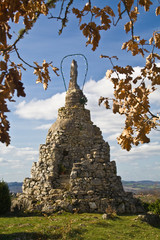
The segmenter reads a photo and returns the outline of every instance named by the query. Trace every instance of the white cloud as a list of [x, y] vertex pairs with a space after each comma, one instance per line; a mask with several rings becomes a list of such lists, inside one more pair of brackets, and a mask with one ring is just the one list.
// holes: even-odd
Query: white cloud
[[106, 77], [104, 77], [104, 78], [98, 81], [97, 82], [91, 79], [90, 81], [86, 83], [84, 87], [84, 91], [88, 96], [88, 97], [90, 100], [93, 99], [93, 95], [96, 99], [99, 99], [100, 96], [108, 97], [112, 97], [113, 95], [113, 85], [110, 80], [106, 79]]
[[[27, 147], [25, 148], [19, 148], [11, 145], [7, 147], [5, 145], [1, 144], [0, 145], [0, 150], [1, 148], [0, 155], [0, 165], [4, 166], [2, 167], [4, 168], [0, 168], [0, 179], [4, 178], [5, 181], [13, 181], [13, 175], [14, 177], [14, 181], [22, 181], [24, 178], [24, 176], [28, 176], [30, 175], [30, 171], [32, 164], [33, 161], [38, 161], [38, 150], [33, 150], [35, 149]], [[20, 175], [16, 173], [18, 169], [21, 173]]]
[[152, 159], [154, 157], [159, 157], [160, 160], [160, 146], [159, 142], [152, 142], [152, 143], [140, 145], [141, 146], [134, 147], [128, 152], [124, 150], [123, 150], [119, 147], [115, 148], [114, 146], [111, 150], [112, 154], [112, 158], [119, 162], [126, 162], [133, 161], [137, 159], [140, 161], [142, 160], [140, 159]]
[[54, 95], [50, 98], [43, 100], [38, 100], [34, 99], [32, 100], [28, 103], [25, 102], [27, 101], [23, 101], [16, 106], [16, 109], [15, 114], [16, 114], [20, 117], [26, 119], [41, 119], [48, 120], [55, 119], [57, 116], [57, 109], [64, 105], [65, 93], [59, 93], [55, 95]]
[[39, 126], [38, 126], [34, 129], [41, 130], [45, 130], [50, 128], [52, 124], [52, 123], [48, 124], [43, 124]]
[[0, 157], [0, 164], [7, 164], [8, 162], [8, 161]]
[[159, 101], [160, 97], [159, 93], [160, 95], [160, 87], [158, 86], [156, 86], [156, 90], [157, 89], [155, 92], [151, 93], [150, 98], [150, 100], [151, 104], [155, 104], [157, 108], [158, 106], [160, 111]]
[[15, 148], [14, 156], [17, 157], [26, 157], [26, 159], [30, 159], [30, 156], [37, 156], [38, 152], [39, 151], [33, 150], [33, 149], [29, 147], [24, 147], [26, 148]]
[[112, 134], [106, 139], [109, 141], [115, 141], [115, 139], [121, 134], [119, 133], [114, 133], [116, 134]]
[[[10, 155], [14, 158], [16, 157], [20, 157], [22, 158], [27, 157], [31, 155], [33, 156], [37, 156], [38, 153], [39, 152], [30, 147], [20, 148], [18, 148], [14, 146], [10, 145], [6, 147], [4, 144], [0, 143], [0, 147], [1, 151], [0, 153], [3, 157], [3, 159], [7, 157], [9, 153], [10, 154], [12, 154]], [[2, 156], [1, 158], [0, 159], [2, 159]]]
[[0, 153], [3, 154], [7, 154], [11, 152], [12, 150], [13, 152], [14, 147], [10, 145], [7, 147], [3, 145], [5, 144], [0, 144]]

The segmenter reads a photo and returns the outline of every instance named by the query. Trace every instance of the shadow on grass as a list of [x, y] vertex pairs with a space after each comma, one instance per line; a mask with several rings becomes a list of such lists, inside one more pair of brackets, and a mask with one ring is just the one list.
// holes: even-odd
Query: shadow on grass
[[44, 214], [39, 212], [27, 213], [29, 212], [24, 213], [26, 212], [20, 212], [14, 213], [10, 212], [5, 214], [0, 214], [0, 219], [2, 217], [3, 218], [7, 218], [18, 217], [16, 218], [20, 217], [18, 218], [23, 217], [33, 217], [36, 216], [34, 217], [39, 216], [44, 216]]
[[77, 229], [73, 229], [69, 232], [68, 232], [67, 236], [68, 238], [66, 239], [73, 239], [80, 240], [84, 240], [84, 237], [81, 235], [84, 234], [87, 230], [86, 229], [82, 229], [76, 228]]
[[20, 233], [3, 234], [0, 234], [0, 240], [42, 240], [53, 239], [55, 240], [62, 239], [62, 235], [61, 233], [49, 234], [45, 235], [47, 234], [42, 234], [33, 232], [29, 233], [20, 232]]
[[77, 228], [76, 229], [72, 229], [68, 232], [67, 233], [63, 232], [52, 233], [50, 234], [45, 234], [33, 232], [28, 233], [24, 232], [20, 232], [8, 234], [0, 234], [0, 240], [52, 240], [50, 239], [55, 240], [69, 239], [84, 240], [84, 236], [83, 238], [82, 234], [87, 231], [85, 229], [81, 229]]
[[101, 227], [105, 228], [110, 226], [110, 223], [106, 222], [100, 222], [102, 221], [95, 223], [92, 224], [96, 227]]

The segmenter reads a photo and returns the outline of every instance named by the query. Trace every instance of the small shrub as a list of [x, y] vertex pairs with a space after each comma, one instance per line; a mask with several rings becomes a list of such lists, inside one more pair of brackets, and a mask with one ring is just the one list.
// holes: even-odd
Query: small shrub
[[108, 206], [105, 212], [106, 212], [108, 220], [109, 219], [113, 219], [117, 217], [117, 214], [115, 209], [110, 205], [108, 205]]
[[10, 211], [11, 203], [11, 197], [9, 191], [9, 189], [7, 183], [3, 182], [5, 181], [0, 181], [0, 214], [4, 214]]
[[156, 214], [160, 215], [160, 199], [158, 199], [153, 203], [149, 204], [149, 208], [148, 206], [149, 211], [151, 211], [155, 214]]
[[157, 201], [151, 203], [147, 202], [142, 202], [143, 204], [143, 206], [146, 212], [149, 212], [150, 211], [154, 213], [155, 214], [156, 214], [160, 215], [160, 199], [155, 200]]
[[66, 168], [63, 164], [59, 164], [58, 167], [58, 171], [59, 175], [62, 175], [67, 173], [67, 169]]
[[143, 207], [146, 212], [150, 211], [149, 210], [150, 203], [146, 202], [142, 202]]

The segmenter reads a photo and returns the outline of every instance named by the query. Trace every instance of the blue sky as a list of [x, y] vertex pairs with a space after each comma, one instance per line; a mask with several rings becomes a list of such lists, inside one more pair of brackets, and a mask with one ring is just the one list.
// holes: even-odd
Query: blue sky
[[[124, 41], [129, 39], [129, 36], [125, 34], [124, 30], [123, 23], [128, 21], [126, 17], [116, 28], [112, 27], [108, 32], [102, 33], [102, 37], [98, 48], [94, 53], [91, 49], [91, 46], [85, 47], [86, 40], [83, 36], [79, 29], [78, 21], [71, 13], [67, 27], [59, 37], [58, 32], [60, 25], [56, 20], [50, 20], [42, 16], [31, 31], [17, 45], [21, 57], [31, 64], [34, 60], [41, 64], [44, 58], [48, 62], [53, 61], [53, 66], [60, 67], [60, 63], [63, 57], [69, 54], [82, 53], [87, 57], [89, 68], [85, 86], [84, 87], [84, 92], [88, 99], [88, 103], [86, 108], [90, 109], [92, 121], [101, 128], [105, 140], [109, 142], [111, 149], [111, 160], [116, 160], [118, 174], [125, 180], [160, 180], [160, 133], [155, 131], [150, 134], [151, 139], [151, 143], [139, 146], [134, 148], [129, 152], [122, 150], [116, 141], [116, 137], [120, 134], [124, 124], [124, 118], [118, 115], [114, 115], [110, 110], [105, 110], [104, 106], [98, 107], [98, 100], [100, 96], [104, 96], [111, 97], [113, 91], [111, 82], [105, 78], [105, 73], [111, 66], [106, 60], [99, 57], [102, 54], [111, 56], [117, 55], [119, 59], [118, 64], [125, 65], [129, 64], [134, 66], [137, 74], [145, 60], [140, 57], [132, 57], [131, 54], [121, 50], [121, 46]], [[39, 145], [45, 143], [45, 139], [49, 128], [56, 119], [58, 108], [64, 105], [65, 89], [63, 83], [62, 76], [58, 77], [51, 72], [51, 80], [48, 90], [44, 91], [41, 84], [36, 84], [36, 78], [33, 74], [33, 70], [26, 67], [27, 71], [23, 73], [23, 78], [26, 94], [26, 98], [16, 98], [16, 103], [9, 103], [9, 107], [11, 111], [8, 115], [11, 125], [10, 133], [11, 135], [11, 144], [7, 147], [0, 143], [0, 179], [7, 181], [23, 181], [24, 178], [30, 176], [30, 170], [33, 162], [38, 161]], [[142, 10], [142, 17], [136, 29], [136, 35], [140, 34], [145, 38], [150, 37], [153, 31], [158, 29], [159, 17], [153, 17], [150, 12], [144, 15]], [[79, 57], [75, 57], [78, 63], [78, 70], [79, 74], [78, 83], [82, 85], [86, 67], [83, 59]], [[69, 80], [69, 74], [72, 58], [69, 58], [64, 61], [63, 68], [63, 72], [68, 85]], [[159, 95], [157, 92], [151, 99], [154, 112], [160, 111], [159, 100]], [[14, 54], [11, 60], [20, 62]], [[17, 33], [20, 27], [17, 25], [13, 30]], [[99, 3], [99, 1], [95, 0], [94, 3]], [[83, 0], [79, 5], [84, 4]], [[154, 6], [151, 11], [154, 12]]]

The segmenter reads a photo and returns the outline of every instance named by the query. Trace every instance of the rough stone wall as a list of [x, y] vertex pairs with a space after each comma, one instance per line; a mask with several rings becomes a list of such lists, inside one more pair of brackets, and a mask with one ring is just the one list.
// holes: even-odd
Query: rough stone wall
[[94, 125], [90, 118], [90, 111], [84, 108], [84, 101], [85, 97], [76, 82], [77, 72], [73, 69], [78, 66], [73, 62], [71, 69], [71, 78], [68, 90], [66, 94], [66, 98], [65, 107], [58, 109], [58, 117], [56, 121], [51, 127], [48, 132], [45, 144], [40, 145], [38, 162], [34, 162], [31, 171], [31, 178], [25, 178], [23, 185], [23, 194], [19, 196], [19, 203], [25, 208], [31, 210], [38, 210], [48, 212], [52, 212], [60, 209], [64, 209], [68, 211], [91, 212], [104, 212], [106, 208], [110, 205], [119, 213], [128, 212], [139, 212], [141, 208], [139, 201], [133, 198], [132, 194], [124, 192], [120, 177], [117, 174], [115, 161], [110, 161], [110, 151], [108, 143], [104, 141], [100, 129]]

